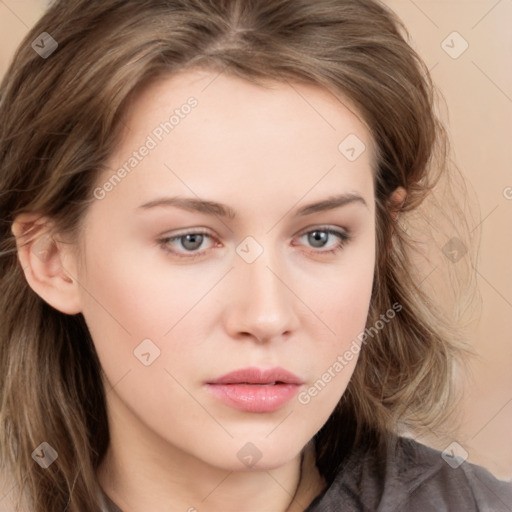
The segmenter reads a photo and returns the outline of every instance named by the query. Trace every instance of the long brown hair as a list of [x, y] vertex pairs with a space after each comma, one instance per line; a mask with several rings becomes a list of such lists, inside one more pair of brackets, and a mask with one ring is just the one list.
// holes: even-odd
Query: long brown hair
[[[89, 0], [64, 0], [55, 2], [22, 42], [0, 88], [0, 290], [0, 462], [35, 512], [65, 510], [99, 512], [96, 471], [110, 441], [100, 363], [82, 315], [66, 315], [49, 306], [28, 286], [18, 261], [11, 226], [18, 213], [32, 212], [52, 218], [57, 232], [77, 234], [88, 205], [94, 200], [92, 191], [105, 162], [118, 142], [123, 109], [132, 95], [150, 81], [195, 66], [232, 74], [256, 83], [271, 80], [314, 84], [351, 101], [369, 128], [378, 151], [374, 164], [376, 199], [377, 261], [367, 326], [371, 328], [397, 302], [402, 308], [395, 318], [363, 344], [356, 370], [338, 406], [316, 437], [318, 469], [330, 483], [346, 453], [357, 443], [381, 445], [387, 433], [409, 428], [431, 428], [442, 419], [453, 393], [454, 362], [463, 351], [462, 331], [454, 323], [460, 316], [462, 292], [472, 283], [467, 278], [453, 310], [443, 310], [422, 283], [418, 254], [422, 254], [421, 227], [429, 214], [442, 213], [449, 222], [430, 231], [431, 239], [443, 244], [452, 236], [470, 250], [466, 213], [463, 209], [456, 167], [450, 164], [447, 134], [435, 111], [436, 91], [427, 68], [409, 44], [407, 30], [388, 8], [374, 0]], [[39, 468], [30, 455], [43, 440], [56, 448], [59, 458], [47, 469]], [[55, 52], [43, 59], [30, 44], [44, 31], [59, 43]], [[404, 205], [391, 204], [391, 193], [400, 185], [408, 191]], [[444, 182], [443, 200], [435, 204], [435, 191]], [[449, 270], [461, 270], [470, 265], [467, 258]], [[402, 215], [397, 223], [391, 213], [399, 207]]]

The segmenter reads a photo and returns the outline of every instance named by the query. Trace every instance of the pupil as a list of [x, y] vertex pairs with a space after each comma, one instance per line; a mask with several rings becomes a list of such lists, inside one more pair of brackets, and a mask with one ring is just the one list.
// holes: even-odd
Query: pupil
[[182, 239], [182, 244], [185, 249], [192, 250], [197, 249], [201, 246], [203, 239], [203, 235], [199, 234], [186, 234]]
[[322, 247], [326, 243], [328, 235], [326, 232], [322, 231], [314, 231], [308, 235], [309, 241], [313, 247]]

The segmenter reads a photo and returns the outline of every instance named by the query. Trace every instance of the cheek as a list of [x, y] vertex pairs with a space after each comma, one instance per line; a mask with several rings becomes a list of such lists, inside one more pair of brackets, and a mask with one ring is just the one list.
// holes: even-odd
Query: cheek
[[363, 330], [366, 322], [372, 293], [374, 270], [374, 261], [372, 245], [368, 245], [367, 250], [359, 252], [345, 262], [335, 271], [330, 271], [328, 276], [316, 276], [317, 286], [305, 296], [312, 309], [322, 321], [323, 326], [322, 331], [326, 333], [322, 338], [326, 344], [326, 348], [341, 349], [349, 341]]
[[331, 278], [320, 281], [322, 285], [308, 295], [308, 304], [315, 313], [316, 320], [312, 319], [308, 331], [308, 341], [300, 358], [309, 360], [310, 374], [309, 386], [298, 398], [300, 403], [310, 409], [315, 409], [320, 414], [330, 414], [345, 390], [355, 368], [361, 349], [361, 342], [365, 329], [372, 292], [374, 269], [373, 245], [368, 244], [367, 248], [337, 272], [331, 274]]
[[350, 285], [345, 281], [346, 286], [337, 292], [331, 294], [332, 300], [324, 304], [324, 322], [329, 328], [321, 329], [322, 333], [313, 333], [310, 338], [311, 342], [300, 355], [301, 359], [309, 361], [309, 378], [305, 387], [297, 396], [297, 409], [298, 415], [311, 424], [311, 428], [316, 431], [321, 428], [333, 411], [346, 389], [354, 371], [361, 351], [364, 347], [361, 342], [365, 327], [371, 294], [371, 280], [365, 283], [357, 282]]
[[116, 251], [112, 251], [107, 258], [104, 252], [92, 250], [87, 254], [87, 260], [95, 263], [89, 266], [84, 278], [85, 290], [83, 296], [85, 313], [96, 319], [102, 324], [120, 327], [134, 338], [155, 335], [161, 336], [177, 323], [208, 289], [209, 282], [208, 278], [200, 279], [189, 270], [173, 269], [168, 265], [163, 264], [164, 256], [153, 251], [146, 251], [145, 255], [138, 251], [123, 250], [118, 246]]
[[165, 255], [150, 251], [143, 252], [125, 248], [121, 251], [122, 243], [116, 243], [116, 249], [101, 250], [94, 249], [102, 244], [90, 245], [85, 259], [88, 263], [87, 270], [80, 277], [83, 287], [83, 314], [91, 334], [104, 372], [112, 386], [122, 378], [125, 386], [132, 382], [138, 382], [137, 386], [152, 389], [168, 386], [170, 377], [163, 370], [167, 369], [178, 378], [187, 377], [198, 374], [196, 362], [201, 361], [201, 351], [210, 350], [205, 344], [219, 309], [225, 302], [212, 299], [215, 294], [209, 294], [219, 277], [219, 269], [200, 273], [184, 266], [173, 267], [165, 260]]
[[178, 297], [169, 292], [164, 295], [163, 290], [169, 291], [156, 271], [141, 260], [141, 256], [132, 251], [120, 251], [119, 246], [101, 251], [96, 248], [102, 244], [90, 245], [85, 255], [87, 263], [86, 270], [80, 278], [83, 285], [82, 301], [83, 305], [83, 314], [88, 326], [102, 365], [110, 380], [117, 380], [137, 362], [134, 351], [145, 340], [153, 340], [157, 347], [161, 344], [159, 340], [164, 332], [173, 325], [175, 313], [179, 309], [180, 301]]
[[311, 302], [319, 313], [318, 317], [323, 318], [325, 327], [333, 334], [332, 339], [345, 339], [349, 336], [353, 335], [355, 330], [363, 328], [367, 317], [373, 281], [371, 269], [369, 272], [359, 273], [355, 272], [345, 273], [338, 279], [334, 280], [327, 286], [323, 286], [324, 290], [310, 297]]

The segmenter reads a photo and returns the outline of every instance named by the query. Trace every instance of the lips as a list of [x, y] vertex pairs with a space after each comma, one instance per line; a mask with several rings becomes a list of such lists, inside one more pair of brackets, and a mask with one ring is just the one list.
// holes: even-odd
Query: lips
[[288, 371], [279, 367], [265, 370], [254, 367], [251, 367], [233, 371], [219, 378], [209, 382], [209, 384], [240, 384], [269, 385], [278, 383], [283, 384], [291, 384], [300, 385], [304, 383], [299, 377]]
[[218, 399], [227, 405], [236, 409], [254, 413], [272, 412], [282, 408], [297, 392], [304, 381], [294, 374], [280, 367], [265, 370], [253, 367], [233, 371], [206, 383], [206, 389]]

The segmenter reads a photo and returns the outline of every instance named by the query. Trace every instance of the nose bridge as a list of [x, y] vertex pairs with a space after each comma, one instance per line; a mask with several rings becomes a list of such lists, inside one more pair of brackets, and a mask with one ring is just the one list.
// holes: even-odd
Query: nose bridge
[[265, 249], [253, 262], [249, 263], [240, 257], [236, 263], [236, 268], [234, 274], [234, 286], [233, 295], [230, 301], [230, 327], [233, 332], [251, 334], [259, 340], [274, 338], [290, 331], [295, 328], [295, 317], [293, 305], [293, 295], [285, 284], [286, 278], [283, 265], [278, 264], [277, 258], [271, 250]]
[[248, 284], [248, 299], [251, 303], [253, 308], [262, 312], [266, 311], [270, 313], [275, 310], [281, 309], [289, 299], [286, 288], [281, 280], [277, 279], [276, 270], [272, 270], [270, 262], [262, 256], [260, 260], [249, 265], [244, 263], [242, 272]]

